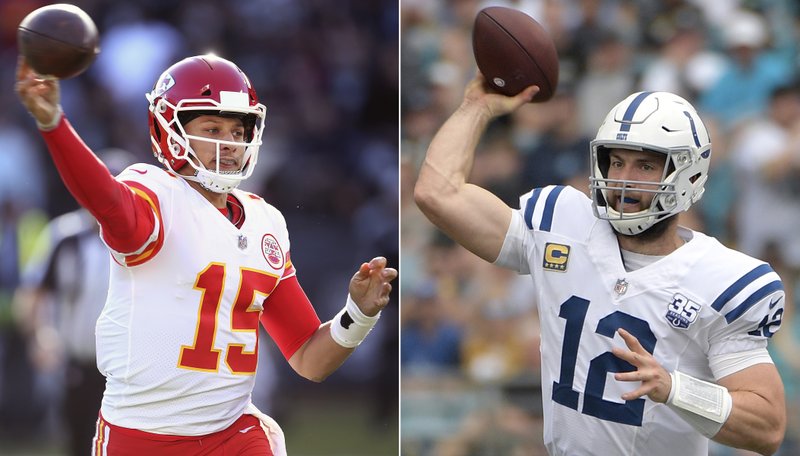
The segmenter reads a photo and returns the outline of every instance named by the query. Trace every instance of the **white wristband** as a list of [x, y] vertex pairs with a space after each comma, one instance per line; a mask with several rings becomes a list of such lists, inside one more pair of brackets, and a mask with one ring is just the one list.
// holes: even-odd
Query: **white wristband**
[[63, 114], [62, 108], [59, 104], [57, 111], [53, 119], [46, 125], [40, 123], [35, 118], [37, 127], [39, 130], [44, 132], [53, 130], [59, 123]]
[[370, 317], [363, 314], [357, 305], [348, 293], [346, 305], [332, 320], [330, 325], [331, 335], [334, 341], [338, 344], [346, 348], [353, 348], [358, 346], [366, 337], [377, 322], [380, 316], [380, 312], [374, 316]]
[[706, 437], [711, 438], [718, 433], [728, 418], [732, 409], [732, 398], [727, 389], [723, 386], [697, 379], [681, 372], [677, 371], [670, 373], [672, 385], [666, 404], [693, 427]]

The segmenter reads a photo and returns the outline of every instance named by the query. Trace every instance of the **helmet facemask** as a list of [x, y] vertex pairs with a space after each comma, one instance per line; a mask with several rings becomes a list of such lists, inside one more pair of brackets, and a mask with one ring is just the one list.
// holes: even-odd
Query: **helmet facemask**
[[[655, 151], [643, 148], [633, 149], [627, 143], [626, 150], [648, 150], [664, 156], [664, 167], [659, 181], [640, 181], [621, 179], [612, 179], [608, 177], [610, 162], [610, 151], [608, 147], [595, 144], [592, 148], [592, 171], [590, 179], [590, 188], [593, 197], [595, 214], [598, 218], [610, 221], [616, 230], [622, 234], [631, 235], [639, 234], [657, 223], [674, 214], [687, 210], [693, 201], [685, 196], [692, 193], [691, 187], [696, 186], [699, 175], [689, 176], [691, 172], [690, 152], [688, 149]], [[621, 212], [615, 208], [617, 201], [625, 202], [632, 193], [653, 195], [649, 207], [635, 212]], [[702, 193], [702, 183], [700, 193], [693, 199], [698, 201]]]
[[[224, 92], [220, 92], [221, 103], [207, 99], [184, 99], [174, 105], [164, 98], [158, 100], [152, 110], [163, 134], [168, 134], [166, 143], [170, 150], [172, 156], [180, 166], [173, 168], [172, 164], [161, 155], [158, 159], [172, 171], [177, 173], [184, 166], [189, 165], [195, 170], [192, 175], [181, 174], [185, 179], [197, 182], [205, 189], [215, 193], [229, 193], [252, 174], [257, 162], [259, 148], [262, 143], [262, 138], [266, 108], [260, 103], [254, 106], [248, 106], [246, 93]], [[187, 133], [185, 128], [187, 123], [202, 115], [209, 115], [241, 118], [245, 128], [245, 142], [214, 139]], [[224, 145], [244, 149], [241, 168], [237, 171], [220, 170], [220, 148]], [[214, 143], [216, 150], [216, 159], [212, 168], [206, 168], [191, 146], [190, 140]]]

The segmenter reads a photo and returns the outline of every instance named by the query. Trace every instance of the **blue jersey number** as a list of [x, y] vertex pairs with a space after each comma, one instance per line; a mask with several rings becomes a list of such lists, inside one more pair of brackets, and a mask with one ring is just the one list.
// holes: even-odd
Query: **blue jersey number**
[[[604, 400], [603, 394], [608, 373], [625, 372], [635, 370], [634, 366], [608, 352], [595, 357], [590, 363], [585, 389], [582, 413], [606, 420], [641, 427], [645, 400], [641, 399], [631, 400], [621, 403]], [[575, 368], [582, 330], [590, 302], [574, 295], [561, 305], [559, 317], [566, 319], [565, 333], [562, 348], [562, 356], [559, 381], [553, 383], [552, 399], [556, 402], [578, 411], [579, 393], [572, 389]], [[656, 344], [656, 338], [646, 321], [616, 310], [598, 322], [596, 333], [612, 338], [619, 328], [623, 328], [637, 338], [643, 347], [652, 355]]]

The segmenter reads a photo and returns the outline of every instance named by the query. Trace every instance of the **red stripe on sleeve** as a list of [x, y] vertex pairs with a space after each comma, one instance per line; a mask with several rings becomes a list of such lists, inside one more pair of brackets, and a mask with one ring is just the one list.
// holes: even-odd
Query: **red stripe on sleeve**
[[264, 302], [264, 309], [260, 317], [260, 321], [270, 336], [275, 342], [287, 360], [314, 334], [319, 327], [321, 322], [295, 276], [281, 280], [275, 289]]
[[81, 206], [87, 209], [99, 222], [110, 247], [118, 252], [130, 252], [138, 250], [145, 243], [155, 227], [155, 219], [148, 203], [135, 195], [131, 188], [124, 184], [115, 180], [104, 164], [94, 154], [76, 133], [64, 116], [55, 129], [41, 132], [53, 161], [65, 185]]

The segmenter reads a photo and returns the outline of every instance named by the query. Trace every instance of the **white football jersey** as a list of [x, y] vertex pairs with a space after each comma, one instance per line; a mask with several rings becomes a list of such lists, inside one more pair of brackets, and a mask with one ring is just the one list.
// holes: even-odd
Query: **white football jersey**
[[708, 455], [708, 441], [665, 405], [645, 398], [625, 402], [620, 395], [636, 389], [640, 383], [615, 381], [613, 373], [636, 370], [633, 366], [611, 354], [612, 347], [627, 348], [616, 330], [624, 327], [669, 371], [678, 370], [704, 380], [715, 381], [708, 357], [766, 347], [768, 338], [779, 328], [784, 306], [783, 286], [777, 274], [765, 263], [723, 246], [716, 239], [682, 228], [682, 236], [690, 240], [671, 254], [634, 272], [625, 272], [616, 236], [610, 224], [594, 217], [590, 199], [572, 187], [551, 186], [534, 190], [521, 197], [521, 208], [515, 212], [497, 264], [532, 276], [541, 323], [542, 389], [544, 408], [544, 439], [550, 455], [614, 455], [683, 456]]
[[102, 417], [115, 425], [155, 433], [177, 435], [203, 435], [225, 429], [241, 416], [249, 402], [255, 379], [259, 317], [263, 302], [281, 280], [295, 275], [289, 256], [289, 241], [285, 220], [279, 211], [255, 195], [237, 190], [232, 192], [243, 206], [246, 218], [240, 230], [184, 180], [154, 166], [137, 163], [118, 176], [150, 203], [156, 213], [156, 232], [146, 250], [130, 255], [113, 254], [108, 300], [96, 325], [98, 368], [108, 378], [101, 409]]

